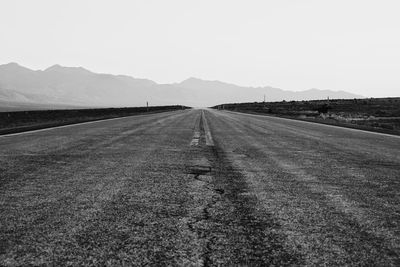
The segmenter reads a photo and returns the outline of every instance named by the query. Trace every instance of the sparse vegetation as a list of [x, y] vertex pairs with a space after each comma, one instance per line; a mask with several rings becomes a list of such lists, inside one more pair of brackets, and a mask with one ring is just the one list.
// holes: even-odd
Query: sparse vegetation
[[302, 101], [263, 102], [249, 103], [236, 103], [219, 105], [212, 108], [252, 113], [260, 113], [291, 118], [328, 124], [389, 133], [394, 134], [400, 134], [400, 98], [370, 98], [368, 99], [342, 99], [324, 100]]

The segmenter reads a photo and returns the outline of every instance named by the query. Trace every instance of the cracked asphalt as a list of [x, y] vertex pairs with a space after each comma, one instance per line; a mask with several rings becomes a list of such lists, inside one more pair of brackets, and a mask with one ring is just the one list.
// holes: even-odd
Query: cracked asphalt
[[234, 265], [261, 266], [318, 266], [322, 265], [337, 266], [400, 266], [400, 138], [392, 136], [271, 117], [220, 111], [195, 109], [137, 116], [16, 135], [0, 137], [0, 266], [42, 265], [65, 266], [87, 265], [98, 266], [164, 265], [183, 266], [230, 266]]

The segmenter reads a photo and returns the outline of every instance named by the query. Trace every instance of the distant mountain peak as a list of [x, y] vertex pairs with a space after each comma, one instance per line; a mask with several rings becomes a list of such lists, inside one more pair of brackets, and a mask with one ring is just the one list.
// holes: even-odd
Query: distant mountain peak
[[182, 84], [196, 82], [204, 82], [204, 80], [194, 77], [190, 77], [180, 82], [179, 84]]
[[54, 64], [56, 65], [53, 65], [45, 69], [44, 71], [51, 71], [60, 69], [64, 68], [60, 65], [58, 64]]
[[206, 80], [195, 77], [190, 77], [185, 80], [186, 81], [204, 81]]
[[17, 63], [13, 62], [9, 62], [11, 63], [4, 64], [4, 66], [13, 67], [11, 66], [18, 67], [16, 66], [21, 67], [23, 67]]
[[91, 74], [92, 72], [82, 67], [68, 67], [62, 66], [58, 64], [56, 64], [44, 70], [44, 72], [69, 72], [82, 73]]
[[194, 77], [191, 77], [179, 83], [179, 85], [200, 85], [198, 86], [205, 85], [220, 85], [229, 86], [233, 86], [237, 87], [237, 85], [232, 84], [224, 82], [217, 80], [207, 80]]
[[31, 70], [27, 68], [22, 66], [17, 63], [13, 62], [11, 62], [6, 64], [0, 65], [0, 68], [11, 70]]
[[317, 88], [311, 88], [303, 91], [304, 92], [312, 92], [323, 91], [325, 91]]

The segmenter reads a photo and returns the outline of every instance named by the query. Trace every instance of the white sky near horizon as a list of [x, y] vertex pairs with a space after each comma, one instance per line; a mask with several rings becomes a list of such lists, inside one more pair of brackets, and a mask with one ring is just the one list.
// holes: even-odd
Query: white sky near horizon
[[349, 91], [369, 97], [400, 96], [400, 1], [394, 0], [259, 0], [201, 0], [157, 0], [127, 1], [119, 0], [0, 0], [0, 64], [15, 62], [33, 69], [44, 69], [55, 64], [66, 66], [81, 66], [95, 72], [130, 75], [134, 77], [151, 79], [159, 83], [179, 82], [189, 77], [196, 77], [209, 80], [217, 80], [247, 86], [272, 86], [290, 90], [303, 90], [313, 88]]

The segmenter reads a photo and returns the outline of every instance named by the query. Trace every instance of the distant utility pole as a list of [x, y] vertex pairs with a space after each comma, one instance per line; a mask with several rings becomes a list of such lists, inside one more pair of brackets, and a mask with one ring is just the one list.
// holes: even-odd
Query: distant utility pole
[[264, 93], [263, 104], [263, 109], [267, 108], [266, 107], [265, 100], [266, 102], [266, 96]]

